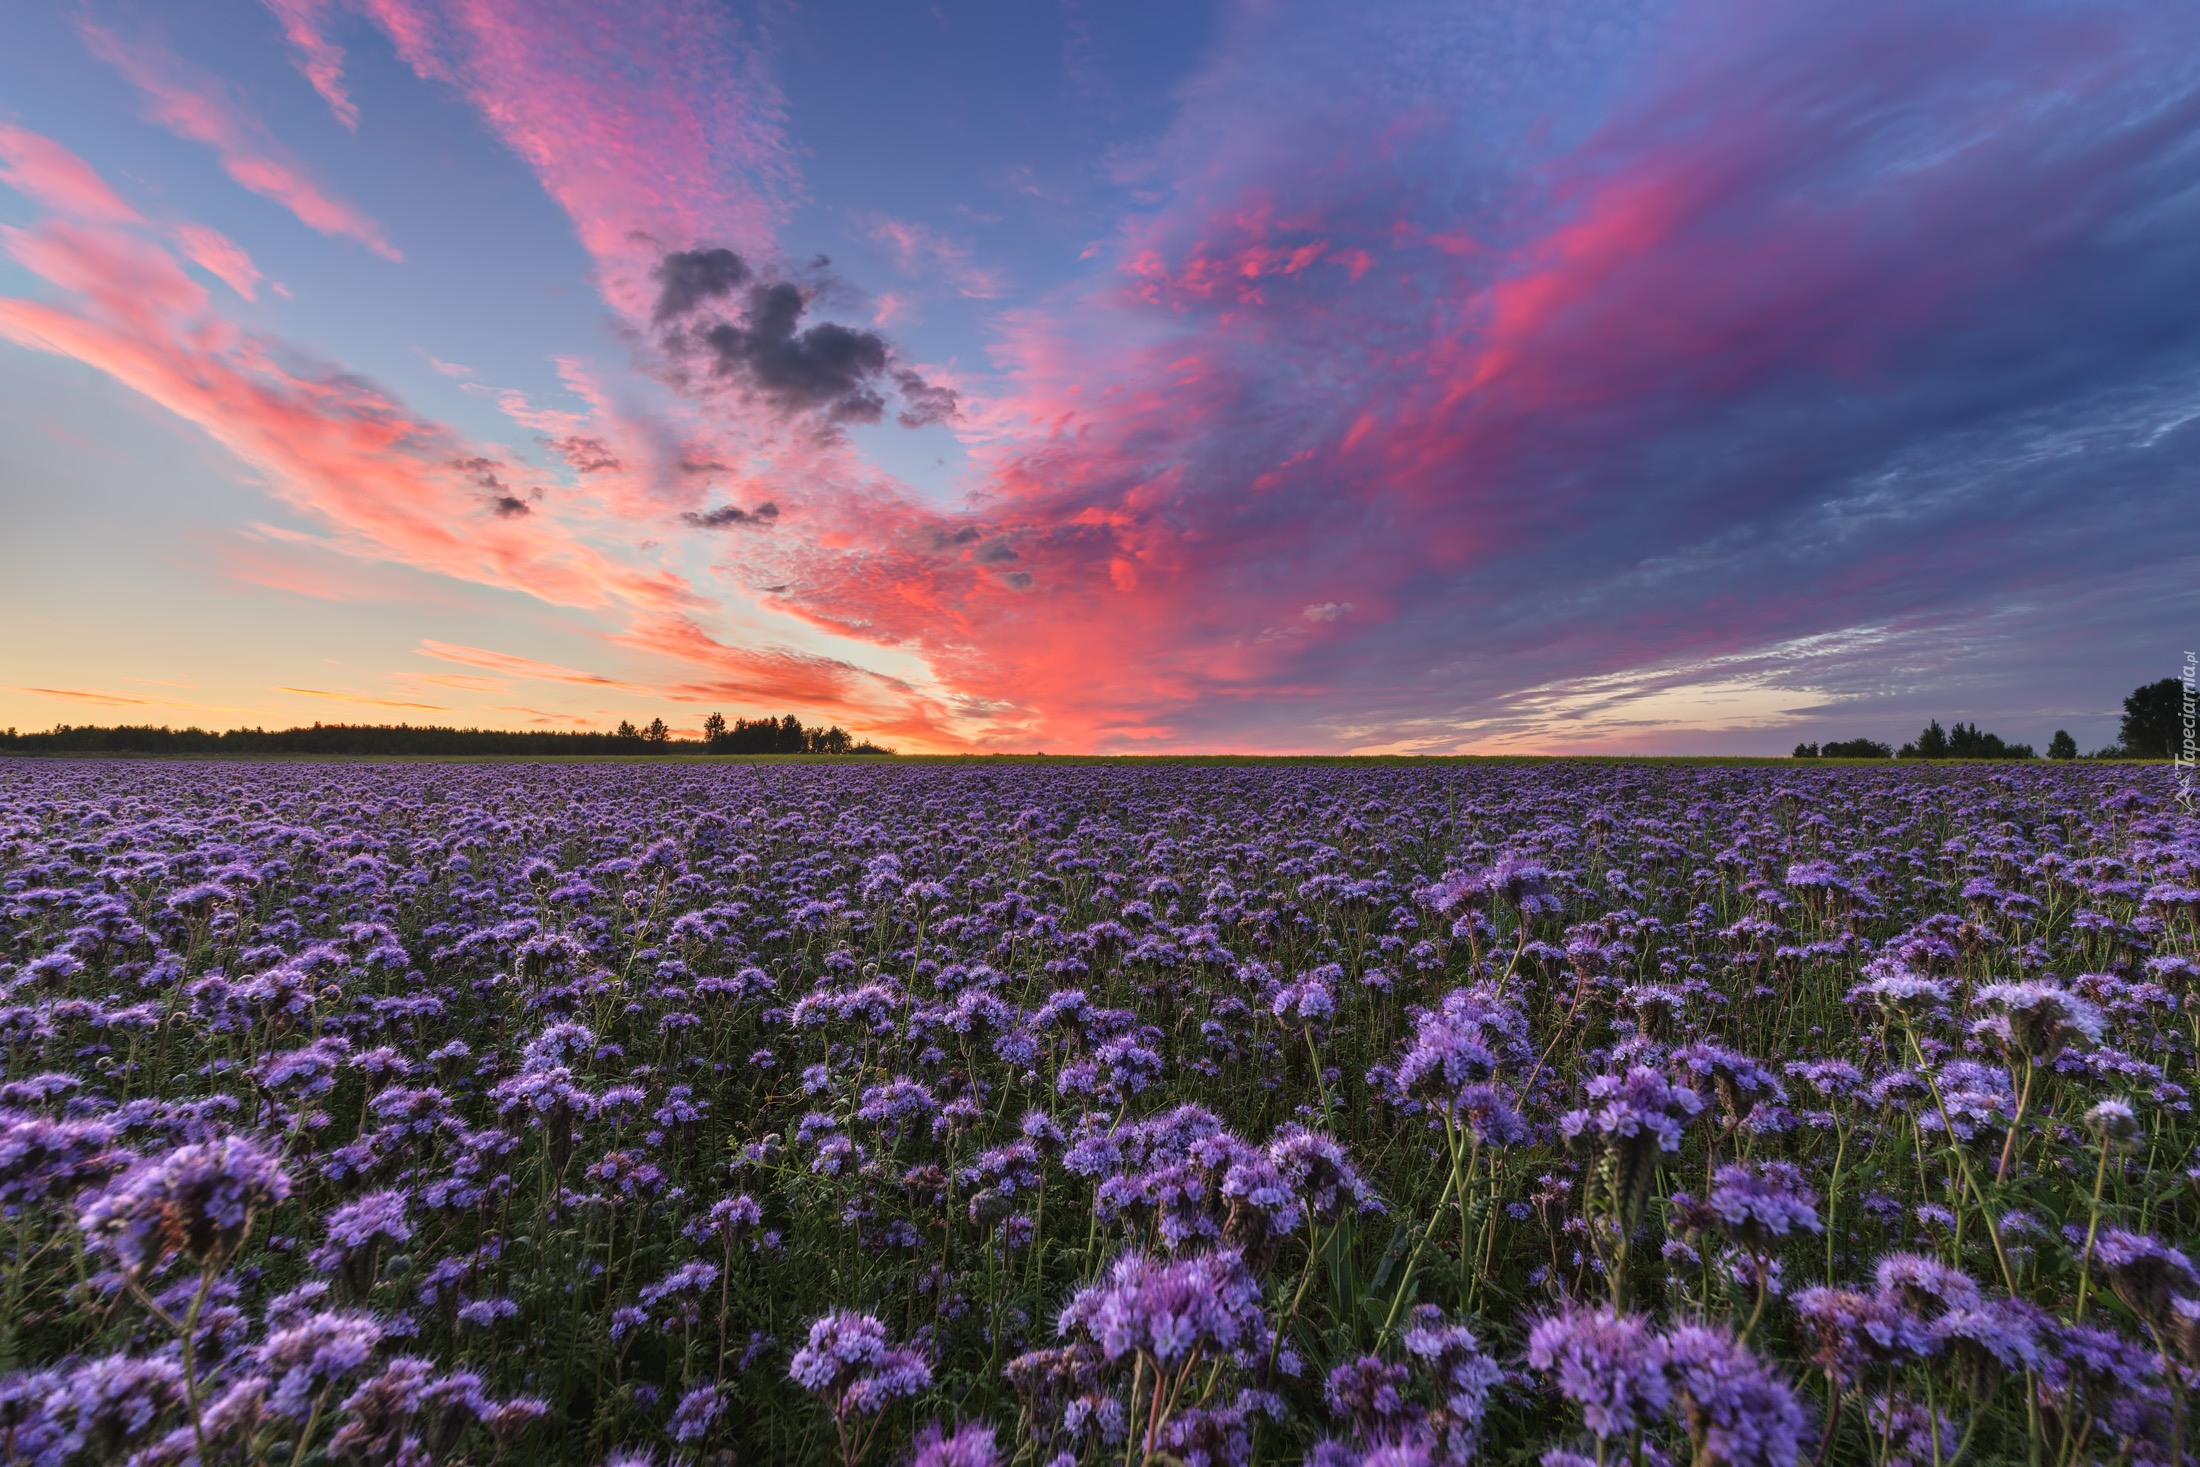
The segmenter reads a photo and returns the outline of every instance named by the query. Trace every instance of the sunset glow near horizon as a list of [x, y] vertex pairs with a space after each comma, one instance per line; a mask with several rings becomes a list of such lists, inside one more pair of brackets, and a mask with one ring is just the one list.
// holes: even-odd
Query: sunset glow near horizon
[[1780, 753], [1803, 738], [1908, 738], [1928, 718], [1973, 720], [2014, 740], [2110, 743], [2125, 692], [2179, 671], [2200, 603], [2200, 9], [2149, 3], [1332, 3], [799, 5], [585, 0], [101, 0], [17, 10], [0, 64], [0, 724], [398, 722], [562, 729], [793, 712], [908, 750]]

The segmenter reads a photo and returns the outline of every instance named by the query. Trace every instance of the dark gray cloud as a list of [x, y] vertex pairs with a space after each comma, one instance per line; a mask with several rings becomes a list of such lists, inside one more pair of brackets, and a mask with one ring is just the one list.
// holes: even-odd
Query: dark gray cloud
[[928, 383], [914, 370], [903, 368], [894, 372], [894, 379], [906, 406], [896, 417], [902, 427], [914, 429], [950, 420], [958, 415], [958, 397], [952, 389]]
[[886, 371], [890, 350], [883, 337], [828, 321], [802, 327], [809, 300], [800, 287], [787, 281], [751, 286], [740, 324], [721, 321], [698, 334], [717, 374], [743, 383], [786, 413], [821, 412], [834, 423], [876, 423], [883, 413], [884, 400], [870, 385]]
[[749, 511], [728, 503], [703, 512], [685, 512], [681, 517], [690, 527], [701, 529], [719, 529], [747, 525], [767, 527], [776, 521], [781, 512], [776, 503], [767, 500]]
[[560, 457], [579, 474], [619, 470], [623, 466], [602, 439], [577, 435], [554, 439], [546, 437], [538, 441]]
[[[515, 492], [499, 472], [507, 467], [502, 461], [476, 456], [451, 460], [449, 466], [468, 475], [476, 485], [488, 493], [490, 508], [500, 517], [524, 516], [531, 512], [531, 506]], [[534, 491], [539, 498], [541, 490]]]
[[475, 483], [484, 489], [500, 492], [506, 491], [509, 487], [497, 472], [507, 467], [500, 461], [478, 456], [451, 460], [450, 466], [472, 477]]
[[[832, 279], [817, 274], [830, 264], [822, 254], [811, 262], [806, 283], [765, 278], [730, 249], [715, 247], [666, 254], [652, 272], [661, 289], [653, 316], [663, 344], [676, 358], [701, 360], [714, 377], [733, 383], [787, 417], [817, 415], [829, 425], [875, 424], [884, 418], [889, 393], [898, 393], [903, 405], [896, 422], [914, 430], [956, 417], [959, 402], [953, 389], [929, 383], [919, 372], [895, 362], [891, 344], [878, 333], [834, 322], [809, 320], [813, 307], [835, 296]], [[682, 472], [702, 472], [682, 461]], [[739, 299], [738, 318], [728, 309]]]
[[675, 462], [674, 467], [682, 474], [696, 475], [728, 471], [728, 465], [715, 460], [684, 457]]
[[755, 274], [735, 251], [721, 247], [668, 253], [651, 272], [661, 286], [653, 320], [660, 325], [689, 312], [709, 300], [721, 298], [749, 283]]

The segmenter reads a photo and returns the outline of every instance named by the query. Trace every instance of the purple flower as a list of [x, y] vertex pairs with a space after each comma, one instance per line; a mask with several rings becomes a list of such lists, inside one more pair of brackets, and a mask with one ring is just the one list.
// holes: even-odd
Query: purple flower
[[1112, 1266], [1106, 1280], [1079, 1290], [1057, 1321], [1062, 1335], [1081, 1334], [1097, 1344], [1104, 1359], [1113, 1361], [1130, 1352], [1142, 1353], [1162, 1366], [1172, 1367], [1196, 1354], [1233, 1348], [1266, 1325], [1258, 1287], [1235, 1252], [1205, 1252], [1170, 1263], [1137, 1254], [1124, 1255]]
[[1847, 997], [1853, 1002], [1874, 1002], [1883, 1009], [1902, 1015], [1917, 1016], [1946, 1003], [1949, 998], [1949, 987], [1945, 982], [1916, 974], [1886, 960], [1879, 960], [1868, 966], [1866, 971], [1875, 975], [1870, 980], [1851, 989]]
[[1463, 1325], [1447, 1324], [1437, 1306], [1425, 1305], [1414, 1308], [1402, 1340], [1409, 1357], [1431, 1375], [1441, 1404], [1431, 1413], [1428, 1425], [1440, 1435], [1446, 1460], [1463, 1463], [1472, 1457], [1492, 1393], [1505, 1377], [1502, 1368], [1485, 1354], [1472, 1330]]
[[2103, 1018], [2096, 1006], [2063, 988], [2060, 983], [2048, 978], [1995, 984], [1979, 989], [1973, 1002], [1994, 1012], [1974, 1027], [1974, 1031], [2010, 1055], [2038, 1063], [2050, 1062], [2068, 1045], [2090, 1046], [2099, 1043], [2104, 1029]]
[[789, 1366], [789, 1377], [800, 1386], [826, 1399], [836, 1418], [875, 1414], [896, 1399], [921, 1393], [932, 1385], [929, 1366], [917, 1351], [893, 1346], [882, 1323], [873, 1316], [844, 1311], [827, 1314], [812, 1323], [805, 1346], [796, 1352]]
[[1994, 1299], [1954, 1307], [1931, 1323], [1932, 1337], [1954, 1357], [1962, 1384], [1975, 1401], [1991, 1400], [2002, 1371], [2039, 1369], [2045, 1358], [2044, 1333], [2052, 1321], [2043, 1311], [2022, 1300]]
[[338, 1208], [329, 1216], [328, 1237], [332, 1245], [347, 1250], [364, 1247], [379, 1241], [401, 1243], [411, 1239], [414, 1230], [405, 1217], [406, 1195], [401, 1191], [386, 1190], [368, 1194]]
[[717, 1265], [697, 1260], [677, 1267], [659, 1281], [644, 1288], [640, 1294], [640, 1303], [646, 1308], [653, 1308], [670, 1299], [673, 1310], [664, 1317], [663, 1323], [668, 1327], [676, 1323], [684, 1328], [691, 1328], [698, 1322], [701, 1301], [716, 1282], [720, 1271]]
[[200, 1264], [227, 1258], [242, 1239], [254, 1213], [287, 1199], [292, 1185], [276, 1160], [247, 1139], [234, 1136], [185, 1146], [132, 1166], [91, 1199], [80, 1214], [79, 1225], [90, 1246], [112, 1252], [126, 1273], [148, 1273], [173, 1249]]
[[1364, 1355], [1352, 1362], [1335, 1367], [1327, 1376], [1325, 1400], [1331, 1415], [1350, 1417], [1356, 1431], [1364, 1437], [1377, 1438], [1397, 1432], [1410, 1416], [1410, 1404], [1405, 1394], [1410, 1375], [1405, 1366], [1387, 1363], [1377, 1357]]
[[2172, 1294], [2200, 1295], [2200, 1275], [2184, 1252], [2166, 1245], [2151, 1236], [2111, 1227], [2100, 1233], [2092, 1259], [2120, 1300], [2151, 1328], [2160, 1328], [2168, 1322]]
[[1493, 1079], [1502, 1068], [1533, 1062], [1526, 1018], [1515, 1005], [1480, 986], [1452, 990], [1435, 1009], [1416, 1012], [1414, 1034], [1391, 1075], [1390, 1087], [1396, 1100], [1420, 1099], [1448, 1114], [1466, 1087]]
[[511, 1300], [499, 1297], [490, 1297], [465, 1303], [456, 1310], [456, 1317], [459, 1322], [470, 1327], [485, 1330], [490, 1329], [503, 1320], [515, 1317], [519, 1314], [519, 1306]]
[[1785, 1091], [1772, 1071], [1751, 1058], [1710, 1040], [1701, 1040], [1674, 1051], [1670, 1061], [1675, 1069], [1712, 1082], [1726, 1110], [1738, 1122], [1747, 1118], [1760, 1101], [1784, 1099]]
[[384, 1335], [384, 1327], [368, 1314], [337, 1311], [312, 1315], [298, 1323], [272, 1332], [253, 1354], [255, 1362], [277, 1380], [268, 1404], [277, 1414], [303, 1419], [321, 1388], [363, 1367]]
[[1923, 1324], [1893, 1296], [1817, 1287], [1796, 1294], [1792, 1304], [1815, 1347], [1811, 1359], [1841, 1389], [1853, 1387], [1877, 1367], [1920, 1359], [1934, 1352], [1936, 1345]]
[[692, 1225], [691, 1231], [699, 1235], [705, 1233], [718, 1235], [728, 1249], [734, 1247], [754, 1229], [762, 1225], [763, 1211], [753, 1198], [743, 1194], [721, 1200], [713, 1204], [699, 1224]]
[[93, 1461], [120, 1461], [131, 1447], [147, 1442], [165, 1414], [183, 1403], [183, 1373], [178, 1362], [167, 1359], [134, 1359], [120, 1354], [92, 1360], [71, 1370], [44, 1403], [46, 1411], [57, 1417], [74, 1418], [70, 1437], [87, 1447]]
[[1267, 1146], [1268, 1157], [1280, 1177], [1318, 1218], [1330, 1218], [1347, 1210], [1364, 1213], [1381, 1211], [1381, 1204], [1353, 1166], [1341, 1142], [1294, 1124], [1285, 1124]]
[[1864, 1424], [1872, 1441], [1886, 1443], [1885, 1467], [1928, 1467], [1935, 1462], [1947, 1462], [1953, 1457], [1961, 1437], [1956, 1425], [1946, 1414], [1898, 1390], [1891, 1394], [1875, 1393], [1864, 1402]]
[[350, 1042], [338, 1036], [314, 1041], [302, 1047], [273, 1054], [258, 1068], [256, 1079], [269, 1092], [292, 1094], [300, 1099], [323, 1095], [333, 1088], [335, 1074], [350, 1060]]
[[1582, 1409], [1586, 1425], [1599, 1437], [1622, 1435], [1655, 1423], [1671, 1401], [1671, 1388], [1659, 1357], [1656, 1334], [1647, 1319], [1603, 1307], [1591, 1310], [1569, 1305], [1558, 1314], [1542, 1317], [1530, 1328], [1527, 1357], [1534, 1368], [1554, 1375], [1558, 1391]]
[[1716, 1170], [1710, 1194], [1699, 1204], [1683, 1196], [1674, 1199], [1685, 1224], [1692, 1230], [1710, 1227], [1737, 1244], [1759, 1253], [1769, 1252], [1779, 1241], [1795, 1233], [1823, 1231], [1816, 1214], [1818, 1196], [1806, 1185], [1800, 1168], [1790, 1162], [1728, 1164]]
[[19, 1207], [39, 1203], [54, 1195], [71, 1193], [89, 1183], [103, 1180], [136, 1159], [131, 1153], [116, 1146], [119, 1133], [114, 1127], [96, 1120], [57, 1121], [38, 1116], [7, 1116], [0, 1120], [0, 1206]]
[[677, 1443], [690, 1444], [704, 1439], [723, 1412], [725, 1399], [717, 1385], [703, 1385], [683, 1394], [666, 1429]]
[[1875, 1269], [1875, 1280], [1881, 1293], [1899, 1300], [1903, 1307], [1929, 1321], [1949, 1310], [1970, 1308], [1981, 1302], [1982, 1294], [1976, 1283], [1965, 1274], [1929, 1256], [1899, 1251], [1882, 1258]]
[[1601, 1176], [1587, 1196], [1619, 1235], [1630, 1233], [1639, 1221], [1661, 1160], [1680, 1151], [1684, 1126], [1704, 1108], [1700, 1095], [1684, 1085], [1669, 1083], [1655, 1070], [1637, 1064], [1620, 1076], [1606, 1075], [1593, 1078], [1584, 1086], [1589, 1106], [1567, 1112], [1560, 1120], [1560, 1133], [1571, 1146], [1595, 1155]]
[[948, 1434], [940, 1422], [933, 1422], [919, 1432], [914, 1442], [909, 1467], [998, 1467], [1000, 1460], [993, 1426], [980, 1422], [967, 1423]]
[[1806, 1438], [1806, 1415], [1788, 1384], [1725, 1328], [1683, 1324], [1670, 1331], [1658, 1346], [1700, 1465], [1724, 1467], [1787, 1467], [1801, 1458]]

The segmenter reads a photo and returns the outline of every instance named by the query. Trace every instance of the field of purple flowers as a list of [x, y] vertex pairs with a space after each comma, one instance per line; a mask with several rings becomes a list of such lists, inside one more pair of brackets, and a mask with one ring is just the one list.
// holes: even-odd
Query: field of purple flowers
[[2200, 1049], [2200, 823], [2177, 810], [2167, 766], [1760, 769], [1571, 764], [1365, 768], [277, 765], [14, 761], [1, 764], [0, 1459], [11, 1463], [916, 1462], [925, 1467], [1070, 1464], [1733, 1464], [2181, 1463], [2200, 1358], [2200, 1278], [2184, 1249], [2200, 1216], [2189, 1072]]

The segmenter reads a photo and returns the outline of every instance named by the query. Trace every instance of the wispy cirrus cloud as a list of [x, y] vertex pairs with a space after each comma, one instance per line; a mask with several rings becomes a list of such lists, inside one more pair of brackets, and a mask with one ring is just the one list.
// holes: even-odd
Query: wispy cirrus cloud
[[1001, 270], [976, 264], [971, 246], [920, 223], [882, 215], [871, 222], [870, 236], [886, 248], [893, 261], [905, 274], [927, 280], [938, 280], [965, 298], [989, 301], [1003, 295], [1007, 284]]
[[201, 712], [234, 713], [260, 711], [247, 707], [230, 707], [120, 694], [100, 690], [25, 686], [13, 686], [12, 691], [68, 701], [118, 708], [170, 708]]
[[329, 0], [263, 0], [280, 24], [286, 41], [293, 50], [299, 70], [329, 106], [333, 114], [345, 127], [356, 131], [360, 117], [344, 86], [344, 52], [330, 39], [326, 28], [337, 7]]
[[481, 668], [521, 679], [557, 682], [647, 695], [653, 691], [647, 684], [621, 681], [529, 658], [425, 638], [415, 650], [421, 655], [443, 661]]
[[700, 0], [652, 0], [616, 8], [575, 0], [522, 3], [518, 0], [361, 0], [361, 6], [422, 78], [450, 82], [468, 97], [494, 132], [533, 169], [596, 262], [604, 297], [631, 320], [644, 321], [657, 293], [649, 272], [664, 253], [710, 243], [770, 256], [795, 185], [796, 171], [786, 132], [784, 99], [772, 77], [758, 31], [729, 7]]
[[[12, 124], [0, 123], [0, 181], [42, 206], [91, 224], [115, 226], [144, 226], [149, 223], [135, 207], [124, 200], [81, 159], [57, 142]], [[219, 231], [188, 221], [170, 224], [166, 229], [184, 255], [247, 299], [253, 299], [262, 276], [248, 254]]]
[[283, 207], [309, 227], [323, 234], [351, 238], [388, 260], [403, 258], [376, 221], [317, 181], [299, 158], [271, 135], [255, 113], [226, 82], [178, 56], [145, 35], [128, 39], [88, 19], [78, 29], [90, 51], [120, 72], [144, 97], [149, 118], [178, 136], [214, 149], [225, 172], [239, 185]]
[[284, 686], [274, 690], [283, 693], [368, 706], [446, 712], [450, 710], [444, 705], [386, 698], [349, 692]]
[[325, 523], [333, 534], [321, 546], [515, 592], [550, 604], [611, 613], [684, 610], [704, 605], [681, 579], [665, 571], [613, 558], [544, 514], [500, 514], [510, 486], [498, 473], [502, 459], [356, 376], [235, 326], [213, 309], [206, 292], [147, 231], [115, 225], [102, 205], [85, 214], [54, 213], [28, 229], [0, 229], [0, 247], [61, 292], [61, 302], [0, 297], [0, 338], [96, 366], [201, 430], [265, 478], [272, 491]]

